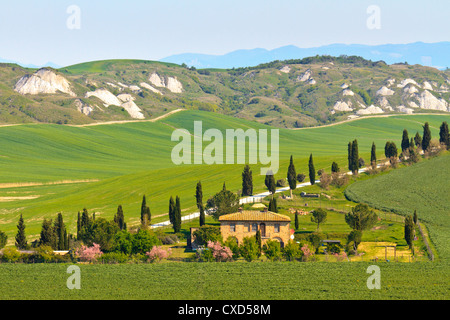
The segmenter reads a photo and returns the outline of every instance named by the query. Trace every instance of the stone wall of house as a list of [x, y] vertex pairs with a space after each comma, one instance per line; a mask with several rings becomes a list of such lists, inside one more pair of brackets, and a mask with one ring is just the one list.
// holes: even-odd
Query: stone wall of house
[[[253, 230], [252, 224], [256, 223], [257, 229], [261, 231], [261, 224], [264, 223], [265, 225], [265, 236], [266, 237], [262, 236], [262, 241], [263, 245], [268, 239], [274, 239], [279, 241], [285, 244], [289, 242], [290, 238], [290, 222], [269, 222], [271, 221], [260, 222], [254, 221], [256, 222], [228, 221], [222, 221], [220, 227], [221, 233], [224, 240], [231, 236], [235, 236], [238, 240], [238, 243], [241, 244], [244, 238], [254, 236], [256, 235], [256, 231]], [[277, 223], [279, 226], [279, 232], [275, 232], [275, 226]], [[235, 232], [231, 231], [231, 226], [233, 223], [235, 226]]]

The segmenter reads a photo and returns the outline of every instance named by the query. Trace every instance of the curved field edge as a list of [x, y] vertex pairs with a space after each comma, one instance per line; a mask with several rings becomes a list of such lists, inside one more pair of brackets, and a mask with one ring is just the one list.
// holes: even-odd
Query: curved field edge
[[450, 163], [450, 154], [445, 155], [421, 162], [412, 166], [395, 170], [387, 174], [354, 183], [347, 188], [345, 192], [346, 197], [352, 201], [365, 203], [377, 209], [394, 212], [403, 215], [412, 215], [416, 209], [420, 221], [426, 224], [431, 240], [438, 252], [440, 259], [449, 261], [450, 255], [450, 203], [449, 199]]
[[349, 299], [353, 300], [408, 299], [449, 299], [450, 280], [447, 263], [376, 263], [380, 267], [381, 290], [368, 290], [367, 285], [368, 276], [367, 268], [375, 263], [362, 262], [322, 263], [277, 262], [273, 263], [175, 263], [112, 265], [80, 265], [81, 277], [81, 290], [69, 290], [66, 286], [68, 275], [66, 264], [0, 264], [0, 299], [38, 299], [42, 300], [85, 299], [118, 299], [191, 300], [317, 300], [321, 299], [336, 300]]

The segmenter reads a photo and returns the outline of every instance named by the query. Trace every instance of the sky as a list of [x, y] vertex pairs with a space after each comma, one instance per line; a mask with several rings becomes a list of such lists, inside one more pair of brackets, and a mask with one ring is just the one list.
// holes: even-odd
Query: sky
[[288, 45], [293, 45], [304, 48], [336, 43], [376, 45], [374, 44], [450, 41], [450, 0], [370, 0], [271, 0], [129, 0], [125, 1], [109, 0], [14, 0], [2, 5], [0, 12], [0, 58], [27, 64], [42, 65], [50, 62], [63, 66], [94, 60], [113, 59], [135, 59], [158, 60], [174, 54], [187, 53], [223, 54], [240, 49], [264, 48], [269, 50]]

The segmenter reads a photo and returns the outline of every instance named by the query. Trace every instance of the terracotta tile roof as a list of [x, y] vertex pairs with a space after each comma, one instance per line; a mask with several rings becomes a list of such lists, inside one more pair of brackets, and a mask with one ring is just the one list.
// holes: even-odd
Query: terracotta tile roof
[[219, 221], [291, 221], [291, 219], [287, 216], [268, 211], [267, 212], [261, 211], [243, 210], [245, 211], [223, 215], [219, 217]]

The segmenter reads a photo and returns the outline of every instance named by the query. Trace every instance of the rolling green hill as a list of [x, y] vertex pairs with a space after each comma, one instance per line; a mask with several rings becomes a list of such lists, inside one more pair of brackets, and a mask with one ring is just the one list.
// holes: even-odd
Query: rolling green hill
[[397, 170], [389, 174], [358, 182], [351, 185], [346, 189], [346, 196], [354, 201], [366, 203], [375, 208], [391, 211], [404, 215], [412, 215], [416, 209], [420, 221], [425, 222], [430, 233], [431, 238], [440, 253], [441, 258], [446, 260], [450, 259], [450, 252], [448, 244], [450, 240], [450, 203], [449, 199], [450, 163], [450, 156], [446, 155], [433, 159], [424, 161], [413, 166]]
[[[233, 128], [271, 128], [261, 124], [223, 115], [201, 111], [183, 111], [156, 122], [140, 122], [79, 127], [43, 124], [34, 124], [0, 127], [0, 165], [2, 172], [0, 179], [0, 229], [6, 231], [11, 240], [14, 236], [19, 215], [23, 214], [27, 224], [27, 233], [31, 239], [37, 237], [43, 217], [55, 217], [57, 212], [62, 212], [71, 233], [75, 231], [76, 213], [85, 207], [108, 218], [112, 218], [118, 205], [122, 203], [128, 225], [138, 224], [140, 203], [143, 195], [147, 195], [154, 222], [165, 220], [170, 196], [180, 195], [183, 214], [195, 211], [194, 193], [196, 181], [202, 180], [205, 200], [217, 192], [225, 181], [228, 189], [237, 192], [241, 187], [241, 173], [244, 165], [174, 165], [171, 160], [170, 153], [177, 142], [171, 142], [171, 134], [175, 128], [184, 128], [192, 132], [193, 120], [203, 121], [203, 130], [214, 128], [222, 130]], [[372, 142], [377, 144], [379, 158], [383, 157], [384, 145], [387, 140], [393, 140], [400, 146], [401, 132], [406, 127], [412, 136], [416, 131], [422, 132], [422, 123], [429, 121], [433, 137], [437, 137], [439, 125], [444, 121], [450, 122], [450, 116], [432, 115], [412, 115], [362, 119], [327, 127], [296, 130], [280, 129], [280, 169], [275, 178], [285, 178], [290, 154], [294, 156], [297, 172], [306, 174], [309, 154], [313, 152], [316, 169], [323, 168], [329, 172], [332, 161], [337, 161], [342, 169], [347, 167], [347, 143], [357, 137], [359, 144], [359, 152], [364, 159], [368, 159]], [[252, 165], [255, 192], [265, 191], [264, 177], [259, 175], [259, 165]], [[29, 186], [30, 181], [38, 184]]]
[[[152, 119], [174, 109], [202, 110], [223, 114], [281, 128], [299, 128], [327, 124], [353, 117], [376, 113], [401, 113], [450, 112], [450, 81], [448, 72], [418, 65], [387, 65], [383, 62], [373, 62], [357, 57], [339, 57], [317, 56], [300, 60], [277, 61], [253, 67], [228, 70], [212, 69], [198, 70], [168, 63], [138, 60], [112, 60], [88, 62], [55, 70], [46, 68], [52, 73], [68, 81], [73, 95], [57, 90], [53, 93], [42, 93], [49, 89], [46, 84], [36, 85], [36, 71], [11, 64], [0, 64], [0, 123], [24, 123], [37, 122], [71, 124], [80, 124], [115, 120]], [[42, 90], [30, 94], [29, 88]], [[58, 88], [57, 80], [50, 87]], [[138, 115], [130, 110], [140, 110]], [[24, 85], [28, 90], [22, 91]]]

